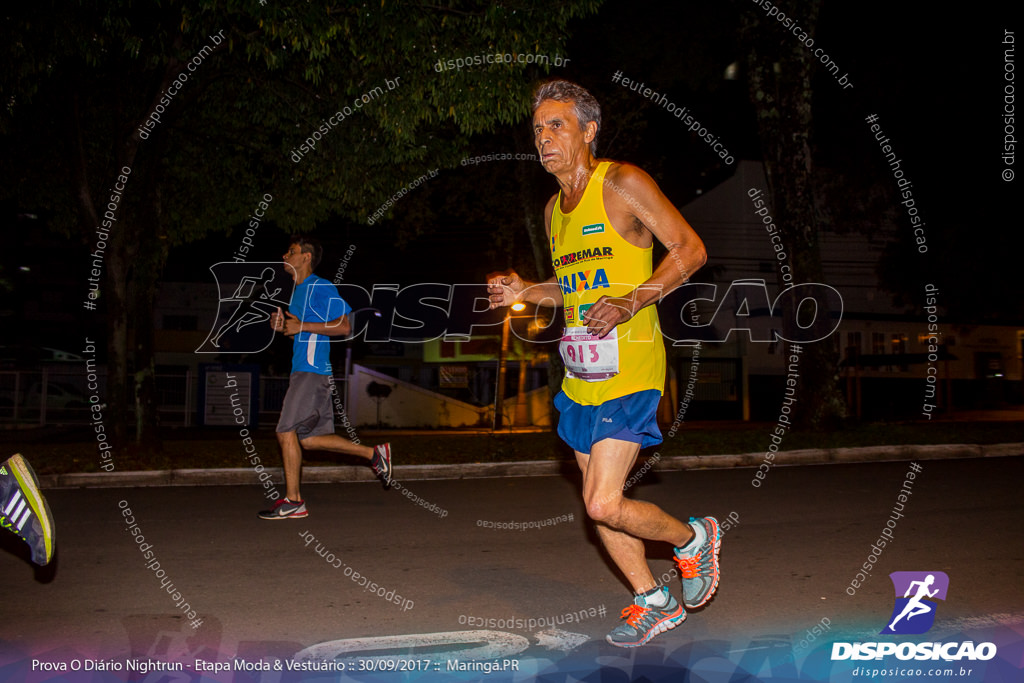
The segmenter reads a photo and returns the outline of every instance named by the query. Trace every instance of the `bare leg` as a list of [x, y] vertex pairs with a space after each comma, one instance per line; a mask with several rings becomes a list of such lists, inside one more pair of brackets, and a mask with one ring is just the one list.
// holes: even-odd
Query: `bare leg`
[[575, 453], [583, 474], [583, 496], [589, 516], [595, 521], [598, 534], [613, 561], [626, 577], [636, 594], [650, 590], [656, 585], [645, 557], [643, 539], [667, 542], [678, 547], [686, 544], [694, 535], [692, 528], [651, 503], [627, 499], [622, 496], [622, 487], [639, 451], [639, 444], [615, 439], [605, 439], [593, 445], [591, 454]]
[[286, 498], [292, 501], [301, 501], [300, 487], [302, 458], [302, 451], [296, 433], [292, 432], [278, 432], [277, 435], [281, 450], [286, 489]]
[[302, 440], [301, 445], [308, 450], [319, 450], [354, 455], [370, 460], [373, 456], [375, 450], [371, 447], [357, 444], [336, 434], [324, 434], [326, 435], [311, 436]]

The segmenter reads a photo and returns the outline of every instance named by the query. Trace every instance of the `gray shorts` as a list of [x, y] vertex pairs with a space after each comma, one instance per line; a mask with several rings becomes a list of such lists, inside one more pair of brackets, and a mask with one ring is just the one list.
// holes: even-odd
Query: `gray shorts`
[[335, 429], [333, 416], [332, 393], [330, 376], [301, 371], [291, 373], [276, 432], [296, 432], [299, 439], [333, 433]]

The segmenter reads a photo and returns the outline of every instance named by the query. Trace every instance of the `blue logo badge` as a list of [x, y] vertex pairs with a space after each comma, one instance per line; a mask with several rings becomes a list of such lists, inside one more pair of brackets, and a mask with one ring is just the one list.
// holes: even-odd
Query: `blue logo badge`
[[888, 624], [881, 634], [922, 634], [931, 629], [934, 623], [937, 605], [936, 600], [946, 600], [949, 583], [949, 577], [942, 571], [922, 571], [916, 572], [904, 571], [890, 573], [895, 593], [895, 605]]

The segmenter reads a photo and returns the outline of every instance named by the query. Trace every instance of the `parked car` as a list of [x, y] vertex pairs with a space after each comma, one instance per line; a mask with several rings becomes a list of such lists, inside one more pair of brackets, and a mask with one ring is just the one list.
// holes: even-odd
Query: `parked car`
[[[89, 398], [77, 387], [66, 382], [56, 381], [47, 381], [46, 386], [45, 404], [48, 417], [85, 417]], [[12, 388], [0, 389], [0, 417], [14, 417], [13, 407], [17, 404], [20, 416], [37, 415], [43, 404], [43, 383], [37, 380], [30, 383], [27, 390], [19, 391], [20, 396], [15, 396]]]

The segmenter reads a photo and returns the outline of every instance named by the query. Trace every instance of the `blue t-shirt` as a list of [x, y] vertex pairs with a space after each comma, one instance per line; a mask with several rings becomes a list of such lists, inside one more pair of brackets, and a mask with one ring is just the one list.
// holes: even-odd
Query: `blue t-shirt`
[[[289, 312], [303, 322], [329, 322], [349, 313], [352, 307], [340, 297], [336, 288], [331, 282], [312, 273], [301, 283], [295, 287], [289, 305]], [[330, 338], [324, 335], [301, 331], [293, 337], [293, 351], [292, 372], [307, 372], [325, 375], [331, 374], [329, 361], [330, 345]]]

